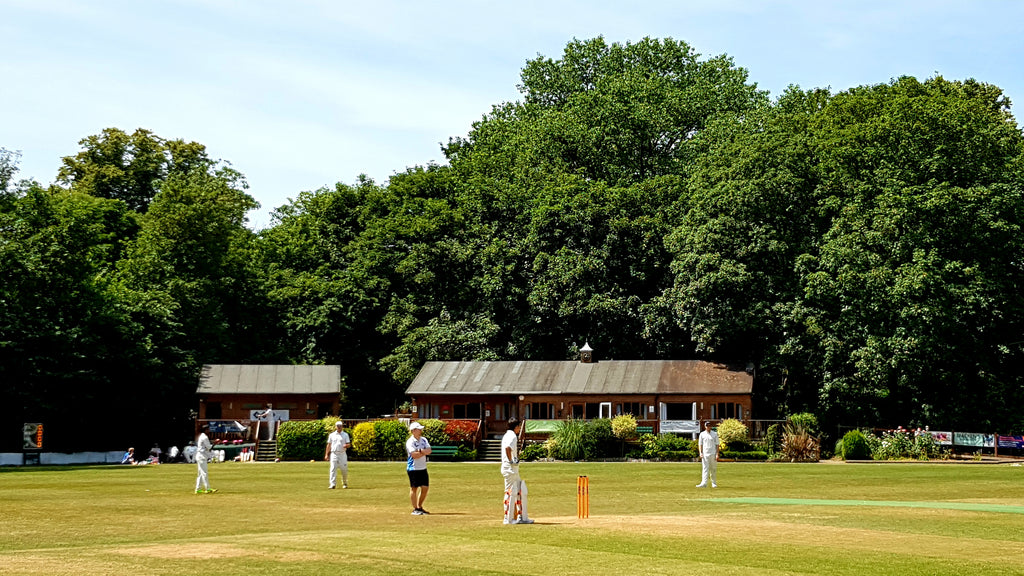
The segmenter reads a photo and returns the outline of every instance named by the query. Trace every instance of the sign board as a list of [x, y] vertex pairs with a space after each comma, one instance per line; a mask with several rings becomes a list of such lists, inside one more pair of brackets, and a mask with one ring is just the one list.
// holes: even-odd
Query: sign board
[[25, 423], [23, 427], [23, 449], [28, 450], [38, 450], [43, 448], [43, 423]]
[[1007, 448], [1024, 449], [1024, 436], [998, 436], [998, 448]]
[[269, 415], [263, 416], [266, 411], [264, 410], [250, 410], [250, 420], [266, 422], [271, 421], [288, 421], [290, 418], [290, 410], [278, 410], [271, 410]]
[[990, 448], [994, 446], [994, 436], [990, 434], [978, 433], [954, 432], [954, 444], [960, 446], [984, 448]]

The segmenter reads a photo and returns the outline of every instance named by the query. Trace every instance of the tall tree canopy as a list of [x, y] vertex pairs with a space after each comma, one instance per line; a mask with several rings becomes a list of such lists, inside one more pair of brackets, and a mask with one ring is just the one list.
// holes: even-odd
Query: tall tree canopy
[[245, 212], [256, 206], [240, 174], [209, 158], [201, 144], [112, 128], [81, 140], [81, 152], [64, 159], [56, 187], [14, 182], [17, 154], [0, 150], [0, 399], [29, 415], [58, 415], [74, 426], [80, 405], [99, 411], [112, 402], [142, 405], [133, 415], [187, 425], [200, 364], [213, 362], [328, 363], [343, 366], [345, 415], [368, 416], [390, 411], [427, 360], [563, 359], [588, 340], [603, 358], [696, 358], [756, 365], [756, 417], [811, 410], [827, 425], [915, 425], [1023, 431], [1024, 377], [1018, 367], [1024, 360], [1024, 138], [1000, 89], [982, 82], [903, 78], [839, 92], [792, 87], [772, 102], [727, 55], [703, 58], [683, 41], [649, 39], [621, 44], [598, 39], [571, 41], [558, 59], [538, 56], [522, 68], [520, 101], [495, 104], [466, 134], [442, 147], [449, 164], [411, 167], [380, 184], [367, 179], [302, 193], [274, 212], [274, 225], [255, 234], [245, 228]]
[[181, 140], [165, 140], [144, 129], [137, 129], [132, 135], [116, 128], [107, 128], [100, 134], [87, 137], [79, 142], [82, 150], [74, 156], [65, 157], [57, 178], [58, 182], [95, 197], [122, 200], [133, 211], [144, 212], [157, 193], [160, 183], [173, 175], [184, 175], [196, 170], [207, 171], [216, 163], [208, 158], [203, 145]]

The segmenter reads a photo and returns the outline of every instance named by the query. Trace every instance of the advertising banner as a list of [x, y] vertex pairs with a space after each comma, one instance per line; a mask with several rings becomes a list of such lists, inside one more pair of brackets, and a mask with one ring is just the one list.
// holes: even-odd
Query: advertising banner
[[1024, 449], [1024, 436], [998, 436], [998, 444], [999, 448]]
[[953, 433], [951, 432], [930, 431], [929, 432], [937, 444], [942, 445], [951, 445], [953, 441]]
[[682, 433], [695, 434], [700, 433], [701, 429], [698, 421], [694, 420], [664, 420], [659, 424], [660, 432], [665, 433]]
[[557, 420], [543, 420], [527, 419], [524, 428], [524, 433], [531, 434], [550, 434], [557, 431], [561, 421]]
[[962, 432], [955, 432], [953, 437], [955, 445], [962, 446], [984, 448], [990, 448], [994, 447], [994, 436], [990, 434]]

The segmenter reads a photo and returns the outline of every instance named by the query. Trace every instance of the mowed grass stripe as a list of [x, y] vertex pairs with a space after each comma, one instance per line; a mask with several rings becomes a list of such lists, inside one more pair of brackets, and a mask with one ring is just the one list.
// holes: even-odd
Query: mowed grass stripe
[[983, 503], [953, 502], [892, 501], [876, 500], [803, 499], [795, 498], [778, 498], [738, 497], [736, 498], [709, 498], [707, 501], [729, 503], [752, 504], [787, 505], [829, 506], [860, 506], [883, 507], [940, 509], [1001, 513], [1024, 514], [1024, 506], [1019, 506]]

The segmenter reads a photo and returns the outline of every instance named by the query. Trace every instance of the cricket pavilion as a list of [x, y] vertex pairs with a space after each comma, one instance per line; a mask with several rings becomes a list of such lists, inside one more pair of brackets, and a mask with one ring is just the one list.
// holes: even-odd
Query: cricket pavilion
[[472, 419], [481, 421], [481, 435], [494, 437], [504, 432], [507, 419], [512, 416], [527, 420], [527, 433], [550, 432], [559, 420], [609, 418], [623, 414], [633, 414], [642, 430], [654, 433], [698, 433], [700, 420], [751, 419], [751, 396], [754, 376], [752, 367], [737, 367], [696, 360], [621, 360], [595, 361], [591, 347], [584, 346], [579, 361], [456, 361], [426, 363], [406, 391], [414, 407], [413, 418]]

